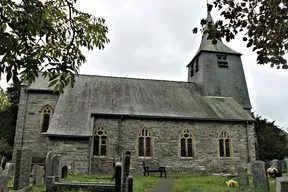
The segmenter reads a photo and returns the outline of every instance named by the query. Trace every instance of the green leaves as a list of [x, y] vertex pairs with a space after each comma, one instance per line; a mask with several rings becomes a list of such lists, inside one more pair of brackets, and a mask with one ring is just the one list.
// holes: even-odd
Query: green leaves
[[[210, 39], [218, 39], [225, 38], [228, 42], [241, 32], [245, 31], [243, 41], [247, 43], [247, 47], [251, 47], [258, 55], [257, 62], [259, 64], [273, 64], [276, 68], [288, 69], [287, 61], [283, 56], [288, 53], [288, 14], [287, 16], [288, 8], [288, 4], [282, 3], [284, 1], [278, 0], [249, 0], [251, 1], [243, 0], [236, 1], [226, 0], [213, 0], [213, 6], [219, 10], [224, 19], [216, 21], [215, 24], [209, 24], [205, 31], [203, 26], [207, 24], [205, 19], [201, 19], [200, 23], [205, 34], [209, 34]], [[208, 5], [208, 10], [212, 9], [211, 5]]]
[[1, 13], [1, 19], [3, 22], [0, 26], [0, 74], [7, 73], [7, 80], [19, 81], [29, 84], [33, 82], [38, 75], [39, 72], [50, 81], [49, 86], [53, 88], [55, 91], [62, 92], [67, 85], [73, 86], [81, 65], [86, 62], [86, 58], [82, 53], [81, 48], [85, 47], [89, 50], [93, 50], [95, 47], [99, 49], [104, 49], [106, 44], [110, 42], [107, 37], [108, 29], [105, 25], [105, 20], [80, 11], [74, 7], [76, 1], [66, 0], [49, 0], [45, 1], [37, 0], [23, 1], [15, 2], [11, 0], [1, 0], [0, 5], [4, 9]]
[[0, 111], [5, 110], [3, 109], [7, 109], [6, 108], [11, 106], [11, 104], [9, 100], [9, 98], [5, 93], [1, 87], [0, 89]]

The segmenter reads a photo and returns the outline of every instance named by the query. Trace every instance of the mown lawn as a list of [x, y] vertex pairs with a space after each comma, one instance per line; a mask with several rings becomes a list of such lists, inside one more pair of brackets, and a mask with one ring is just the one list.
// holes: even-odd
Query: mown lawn
[[[248, 190], [236, 188], [231, 188], [227, 187], [226, 182], [229, 178], [219, 176], [201, 175], [169, 175], [166, 179], [174, 179], [175, 181], [173, 189], [173, 192], [243, 192]], [[136, 192], [150, 192], [153, 188], [157, 182], [166, 178], [161, 178], [158, 176], [134, 176], [134, 180], [133, 191]], [[109, 175], [69, 175], [66, 181], [75, 182], [99, 182], [110, 183], [115, 181], [110, 179], [113, 177]], [[45, 185], [38, 187], [33, 187], [32, 192], [45, 192]], [[275, 185], [275, 180], [270, 180], [270, 192], [276, 192]], [[249, 180], [251, 190], [248, 192], [261, 192], [259, 191], [253, 190], [252, 177]], [[12, 187], [14, 182], [10, 181], [8, 186]], [[234, 180], [238, 180], [235, 177]]]
[[[177, 177], [177, 179], [174, 184], [173, 192], [225, 192], [242, 192], [247, 191], [247, 189], [233, 188], [227, 187], [226, 183], [229, 179], [225, 177], [218, 176], [214, 176], [188, 175], [182, 175], [184, 176]], [[273, 180], [269, 182], [270, 188], [270, 192], [275, 192], [275, 180], [274, 182]], [[253, 185], [251, 177], [249, 180], [251, 192], [261, 192], [261, 191], [253, 189]], [[237, 177], [232, 179], [237, 180]]]
[[[133, 182], [133, 192], [149, 192], [153, 188], [155, 184], [160, 178], [158, 177], [151, 177], [135, 176]], [[110, 179], [113, 177], [109, 175], [69, 175], [67, 179], [65, 179], [65, 181], [74, 182], [93, 182], [114, 183], [115, 181]], [[35, 187], [33, 187], [32, 191], [35, 192], [45, 192], [46, 189], [44, 185], [43, 186]], [[10, 181], [8, 186], [11, 187], [13, 187], [13, 181]], [[72, 191], [75, 192], [82, 192], [80, 191]]]

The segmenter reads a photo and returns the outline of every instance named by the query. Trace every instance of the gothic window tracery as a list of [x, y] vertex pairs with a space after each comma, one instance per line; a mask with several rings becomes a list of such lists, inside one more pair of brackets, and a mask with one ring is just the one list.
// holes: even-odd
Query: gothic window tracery
[[231, 142], [229, 134], [225, 131], [222, 131], [219, 136], [219, 156], [222, 157], [230, 157], [231, 155]]
[[106, 156], [107, 154], [107, 136], [105, 128], [101, 126], [99, 126], [94, 130], [93, 139], [93, 156]]
[[152, 155], [152, 137], [150, 128], [142, 128], [139, 133], [138, 138], [138, 156], [141, 157], [151, 157]]
[[53, 110], [51, 106], [50, 105], [46, 105], [42, 108], [41, 113], [41, 131], [42, 133], [46, 133], [48, 129], [50, 122], [53, 112]]
[[193, 144], [193, 137], [191, 132], [187, 129], [186, 129], [182, 131], [180, 137], [180, 154], [182, 158], [189, 158], [194, 157]]

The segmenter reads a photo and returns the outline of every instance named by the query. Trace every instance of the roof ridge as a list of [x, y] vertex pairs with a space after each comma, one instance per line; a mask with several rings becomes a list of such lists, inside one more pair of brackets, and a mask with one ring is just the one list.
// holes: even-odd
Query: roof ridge
[[169, 82], [180, 83], [187, 83], [191, 84], [189, 83], [195, 84], [194, 82], [182, 81], [166, 80], [156, 79], [140, 78], [129, 77], [115, 76], [98, 75], [87, 74], [79, 74], [79, 77], [84, 76], [98, 77], [111, 78], [125, 79], [140, 80], [155, 81]]

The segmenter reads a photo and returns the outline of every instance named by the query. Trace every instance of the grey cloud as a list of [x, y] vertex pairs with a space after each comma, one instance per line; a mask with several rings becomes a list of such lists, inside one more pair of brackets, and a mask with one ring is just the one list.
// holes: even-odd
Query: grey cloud
[[[206, 1], [180, 0], [182, 1], [162, 0], [100, 0], [80, 0], [76, 6], [81, 9], [97, 16], [105, 18], [109, 29], [109, 36], [112, 42], [102, 51], [85, 52], [88, 61], [81, 68], [81, 73], [145, 78], [176, 80], [187, 81], [187, 71], [186, 66], [198, 49], [201, 38], [200, 34], [194, 35], [192, 32], [193, 27], [199, 25], [200, 19], [206, 17]], [[288, 91], [285, 85], [288, 80], [287, 71], [272, 69], [268, 66], [262, 66], [256, 65], [256, 56], [251, 49], [247, 49], [240, 36], [228, 44], [233, 50], [243, 53], [242, 58], [248, 87], [253, 108], [255, 112], [270, 120], [274, 120], [281, 126], [288, 127], [288, 99]], [[213, 11], [212, 14], [214, 20], [220, 19], [218, 11]]]
[[[123, 0], [94, 1], [90, 0], [95, 6], [98, 5], [96, 11], [89, 6], [81, 5], [84, 9], [96, 15], [97, 13], [106, 18], [110, 31], [111, 44], [103, 51], [90, 52], [87, 54], [88, 58], [88, 62], [81, 68], [83, 73], [133, 77], [177, 80], [186, 81], [187, 77], [187, 71], [186, 66], [198, 49], [202, 35], [194, 35], [192, 32], [193, 27], [199, 25], [200, 19], [206, 17], [206, 12], [205, 1], [198, 1], [184, 0], [180, 1], [162, 0], [133, 1]], [[288, 127], [288, 118], [286, 118], [288, 102], [287, 100], [288, 92], [285, 88], [285, 84], [288, 80], [287, 72], [271, 69], [268, 67], [256, 65], [256, 56], [251, 50], [246, 48], [240, 37], [228, 44], [233, 49], [244, 54], [242, 58], [253, 109], [262, 116], [271, 120], [275, 120], [279, 125]], [[219, 19], [219, 13], [215, 11], [211, 13], [215, 20]]]

